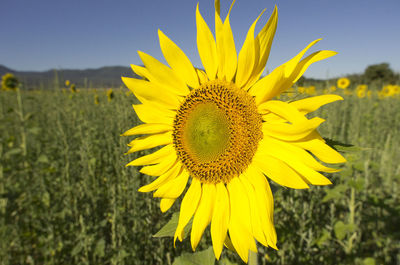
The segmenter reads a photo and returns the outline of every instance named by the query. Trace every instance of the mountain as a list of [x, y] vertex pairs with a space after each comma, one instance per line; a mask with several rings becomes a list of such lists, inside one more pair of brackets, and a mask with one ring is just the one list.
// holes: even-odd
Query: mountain
[[6, 73], [12, 73], [23, 83], [25, 88], [30, 89], [55, 89], [64, 87], [65, 81], [68, 80], [79, 88], [116, 88], [122, 86], [121, 76], [132, 77], [139, 77], [132, 72], [131, 68], [120, 66], [110, 66], [93, 69], [75, 70], [77, 69], [54, 69], [40, 72], [38, 71], [15, 71], [0, 64], [0, 76], [2, 76]]

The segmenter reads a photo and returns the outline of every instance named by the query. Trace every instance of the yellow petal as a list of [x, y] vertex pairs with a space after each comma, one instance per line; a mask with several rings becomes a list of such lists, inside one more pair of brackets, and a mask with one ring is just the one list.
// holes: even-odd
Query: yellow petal
[[259, 113], [263, 114], [268, 112], [273, 113], [279, 116], [285, 120], [290, 122], [293, 123], [303, 122], [307, 120], [307, 118], [302, 114], [293, 106], [286, 102], [274, 100], [270, 100], [264, 103], [263, 103], [258, 106]]
[[255, 66], [256, 58], [256, 54], [254, 40], [254, 30], [257, 22], [265, 10], [264, 9], [255, 21], [254, 21], [249, 30], [241, 50], [240, 50], [238, 58], [238, 63], [235, 83], [241, 88], [246, 84], [250, 77]]
[[207, 227], [211, 220], [213, 212], [214, 200], [215, 202], [216, 189], [214, 184], [202, 183], [202, 193], [201, 198], [193, 219], [191, 234], [191, 245], [194, 252], [197, 246], [206, 227]]
[[150, 72], [149, 80], [153, 82], [157, 83], [161, 86], [167, 91], [174, 94], [184, 96], [188, 94], [189, 90], [185, 83], [176, 75], [172, 69], [163, 64], [153, 57], [145, 53], [138, 51], [138, 53], [146, 68]]
[[274, 124], [268, 123], [263, 123], [263, 133], [278, 139], [289, 141], [295, 141], [300, 140], [304, 138], [315, 130], [324, 120], [318, 117], [311, 118], [312, 119], [297, 123], [293, 124], [283, 123]]
[[163, 213], [169, 210], [175, 201], [177, 199], [163, 198], [162, 198], [160, 202], [160, 209]]
[[326, 59], [333, 56], [337, 54], [337, 52], [324, 50], [323, 51], [319, 51], [312, 54], [300, 61], [300, 62], [296, 67], [295, 71], [292, 75], [295, 77], [293, 81], [292, 80], [292, 84], [296, 82], [304, 73], [311, 64], [318, 61]]
[[172, 125], [166, 124], [148, 123], [150, 124], [142, 124], [132, 128], [123, 133], [121, 136], [127, 136], [143, 134], [153, 134], [165, 132], [170, 131], [172, 131], [173, 128]]
[[174, 94], [167, 90], [163, 87], [151, 82], [145, 80], [132, 78], [122, 77], [122, 80], [124, 83], [135, 95], [142, 103], [149, 102], [153, 102], [163, 106], [168, 109], [177, 109], [179, 106], [181, 98], [176, 94]]
[[306, 114], [314, 111], [326, 104], [339, 100], [343, 100], [342, 96], [336, 95], [323, 95], [319, 96], [311, 97], [291, 102], [289, 104], [294, 106], [295, 107], [302, 113]]
[[140, 157], [132, 161], [125, 166], [136, 166], [152, 164], [156, 164], [162, 162], [168, 154], [173, 153], [175, 153], [175, 150], [172, 144], [170, 144], [165, 146], [151, 154]]
[[199, 82], [201, 84], [203, 84], [209, 81], [209, 80], [206, 73], [202, 70], [196, 68], [196, 72], [198, 76]]
[[180, 78], [188, 85], [193, 88], [198, 88], [199, 84], [198, 78], [195, 70], [193, 66], [188, 58], [180, 48], [172, 41], [160, 30], [158, 32], [159, 36], [160, 44], [161, 49], [166, 60], [170, 66], [175, 72], [179, 78]]
[[177, 177], [168, 181], [161, 185], [153, 195], [153, 197], [156, 197], [171, 198], [171, 199], [179, 197], [185, 188], [189, 177], [189, 172], [188, 174], [187, 170], [183, 169], [178, 175]]
[[269, 148], [273, 149], [274, 148], [278, 149], [282, 151], [291, 156], [295, 157], [307, 166], [315, 170], [320, 171], [334, 173], [332, 172], [337, 172], [340, 170], [336, 169], [327, 167], [319, 163], [310, 153], [299, 147], [291, 143], [286, 142], [282, 141], [266, 136], [265, 136], [260, 144], [260, 150], [263, 150], [264, 146], [268, 149]]
[[261, 222], [263, 228], [263, 232], [267, 240], [269, 246], [274, 247], [272, 248], [277, 249], [276, 243], [277, 241], [277, 237], [273, 222], [273, 211], [274, 209], [272, 192], [270, 188], [269, 184], [267, 180], [260, 170], [254, 166], [250, 165], [246, 171], [244, 175], [252, 185], [254, 189], [256, 198], [256, 206], [260, 214]]
[[214, 38], [209, 28], [200, 13], [199, 9], [199, 5], [197, 3], [196, 14], [197, 36], [197, 44], [199, 55], [208, 77], [210, 80], [214, 80], [218, 69], [218, 61], [216, 45]]
[[[219, 79], [223, 80], [225, 76], [224, 67], [224, 59], [225, 53], [224, 49], [223, 36], [223, 24], [219, 14], [219, 10], [216, 9], [220, 7], [216, 5], [215, 16], [215, 32], [216, 46], [218, 57], [218, 70], [217, 74]], [[215, 4], [219, 4], [219, 2], [215, 1]]]
[[143, 78], [148, 79], [149, 81], [150, 73], [145, 67], [131, 64], [131, 67], [135, 74], [136, 74], [142, 77]]
[[216, 197], [214, 209], [212, 217], [211, 228], [211, 233], [212, 243], [215, 255], [218, 261], [219, 260], [227, 234], [228, 225], [229, 223], [230, 212], [229, 197], [225, 185], [222, 183], [217, 183], [216, 186]]
[[286, 66], [282, 65], [277, 68], [273, 70], [270, 74], [264, 77], [255, 83], [249, 90], [249, 94], [255, 97], [256, 104], [257, 106], [264, 102], [265, 102], [280, 94], [281, 90], [280, 89], [285, 80], [285, 67]]
[[159, 176], [163, 174], [174, 165], [177, 160], [177, 157], [175, 152], [169, 152], [165, 157], [163, 161], [158, 164], [157, 164], [150, 166], [146, 166], [141, 169], [140, 172], [147, 175], [154, 176]]
[[129, 150], [126, 154], [127, 154], [147, 149], [149, 149], [162, 145], [172, 144], [173, 141], [171, 132], [166, 132], [166, 133], [150, 135], [137, 138], [132, 141], [127, 145], [131, 147]]
[[174, 112], [160, 109], [152, 104], [148, 103], [144, 104], [136, 105], [132, 105], [138, 117], [142, 122], [147, 123], [157, 123], [171, 125], [173, 124], [174, 116]]
[[256, 47], [258, 47], [259, 51], [258, 61], [256, 59], [256, 66], [253, 71], [252, 75], [250, 79], [247, 83], [245, 87], [246, 90], [254, 84], [260, 77], [263, 72], [268, 59], [272, 43], [276, 30], [277, 25], [278, 17], [277, 7], [275, 6], [274, 10], [270, 18], [267, 23], [259, 33], [255, 40]]
[[319, 139], [314, 139], [310, 138], [312, 139], [303, 139], [303, 141], [297, 141], [293, 142], [293, 144], [311, 152], [318, 158], [322, 161], [326, 163], [342, 163], [346, 162], [346, 159], [339, 153]]
[[215, 24], [216, 28], [216, 39], [218, 58], [219, 59], [218, 74], [219, 79], [223, 79], [228, 81], [232, 81], [236, 73], [237, 63], [237, 56], [236, 51], [235, 44], [232, 32], [229, 19], [230, 13], [235, 1], [233, 1], [230, 8], [227, 16], [223, 24], [222, 22], [219, 10], [219, 1], [214, 3], [216, 4]]
[[[230, 24], [229, 17], [231, 9], [230, 10], [224, 23], [223, 26], [223, 34], [224, 52], [225, 56], [224, 57], [224, 67], [225, 77], [228, 82], [233, 80], [234, 76], [235, 76], [237, 68], [237, 60], [238, 62], [234, 39]], [[232, 8], [233, 5], [235, 1], [233, 1], [231, 7]]]
[[303, 56], [308, 50], [310, 48], [322, 39], [318, 39], [312, 42], [305, 48], [299, 53], [294, 57], [292, 59], [285, 63], [285, 76], [288, 77], [292, 75], [292, 74], [295, 70], [300, 60]]
[[305, 62], [299, 66], [299, 62], [302, 57], [307, 51], [311, 47], [322, 39], [319, 39], [312, 42], [304, 49], [298, 54], [290, 60], [282, 65], [273, 70], [270, 74], [256, 82], [254, 86], [250, 88], [249, 94], [256, 96], [256, 104], [258, 105], [277, 96], [287, 89], [292, 86], [294, 81], [297, 77], [300, 72], [301, 72], [302, 66], [305, 66]]
[[285, 149], [281, 148], [283, 146], [276, 143], [278, 141], [267, 141], [260, 149], [261, 154], [266, 154], [274, 157], [277, 159], [281, 160], [301, 175], [308, 181], [305, 182], [315, 185], [327, 185], [332, 184], [329, 179], [328, 179], [321, 174], [312, 169], [304, 164], [294, 153], [286, 151]]
[[310, 188], [307, 184], [302, 178], [302, 177], [286, 164], [282, 161], [271, 156], [258, 153], [253, 157], [254, 165], [258, 168], [272, 180], [280, 185], [285, 186], [290, 188], [299, 189]]
[[234, 177], [227, 185], [230, 201], [231, 209], [231, 213], [229, 225], [229, 232], [230, 238], [235, 249], [243, 261], [247, 263], [249, 250], [252, 250], [253, 252], [257, 252], [256, 245], [252, 233], [250, 218], [249, 202], [246, 191], [243, 186], [238, 177]]
[[242, 175], [240, 179], [245, 189], [248, 196], [249, 202], [250, 216], [252, 232], [253, 235], [256, 240], [265, 246], [269, 246], [268, 245], [266, 238], [264, 234], [263, 227], [261, 221], [261, 215], [267, 214], [264, 212], [260, 212], [257, 207], [257, 203], [258, 203], [257, 199], [255, 195], [255, 191], [253, 187], [246, 177]]
[[146, 185], [139, 188], [138, 192], [148, 192], [153, 191], [157, 189], [165, 183], [176, 178], [181, 171], [181, 167], [182, 168], [180, 163], [175, 163], [175, 164], [171, 166], [165, 170], [165, 173], [162, 173], [159, 177], [149, 184]]
[[183, 236], [184, 229], [186, 225], [192, 217], [197, 209], [201, 197], [202, 191], [201, 184], [199, 180], [192, 178], [192, 182], [182, 201], [180, 209], [179, 219], [177, 227], [175, 232], [174, 239], [174, 245], [177, 238], [182, 242]]

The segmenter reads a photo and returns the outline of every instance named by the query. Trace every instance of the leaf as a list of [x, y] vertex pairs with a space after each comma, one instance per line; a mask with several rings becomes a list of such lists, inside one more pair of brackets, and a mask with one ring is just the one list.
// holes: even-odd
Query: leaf
[[105, 246], [105, 241], [102, 237], [97, 243], [94, 251], [94, 255], [100, 257], [104, 257], [105, 253], [104, 254]]
[[47, 163], [45, 164], [49, 163], [48, 157], [46, 155], [42, 154], [38, 157], [37, 162], [42, 163]]
[[[179, 218], [179, 212], [174, 212], [170, 220], [155, 234], [154, 233], [153, 237], [173, 237], [175, 233], [178, 224]], [[191, 219], [184, 229], [184, 239], [188, 235], [191, 228], [192, 220], [193, 219]]]
[[225, 258], [221, 260], [220, 260], [218, 264], [221, 265], [237, 265], [239, 264], [230, 261], [229, 259]]
[[25, 115], [24, 120], [25, 121], [26, 121], [32, 118], [33, 117], [33, 113], [29, 113]]
[[345, 228], [345, 224], [341, 221], [337, 221], [339, 222], [336, 222], [334, 226], [334, 230], [336, 237], [340, 240], [341, 240], [345, 237], [346, 233]]
[[35, 134], [33, 135], [37, 135], [41, 132], [41, 128], [37, 127], [31, 127], [33, 128], [29, 128], [28, 131], [30, 133]]
[[354, 224], [345, 224], [341, 221], [337, 221], [334, 226], [334, 230], [336, 237], [340, 240], [344, 239], [347, 233], [353, 232], [356, 228]]
[[72, 250], [71, 252], [71, 256], [75, 256], [80, 253], [83, 248], [83, 244], [81, 240]]
[[365, 181], [365, 180], [360, 178], [356, 180], [349, 180], [348, 185], [356, 189], [356, 191], [360, 192], [361, 191], [364, 189]]
[[215, 258], [212, 247], [210, 247], [206, 250], [194, 253], [185, 253], [175, 259], [172, 265], [214, 265], [215, 263]]
[[326, 194], [322, 201], [322, 202], [326, 202], [335, 199], [339, 199], [343, 197], [344, 196], [344, 192], [346, 191], [348, 187], [346, 185], [340, 184], [338, 185], [337, 185], [333, 188], [332, 189], [328, 189], [326, 190]]
[[18, 147], [16, 148], [11, 149], [4, 154], [4, 156], [6, 159], [9, 158], [14, 155], [20, 154], [22, 151], [22, 149]]
[[319, 246], [317, 247], [322, 247], [322, 246], [324, 243], [325, 242], [331, 238], [330, 232], [325, 229], [323, 229], [323, 233], [322, 234], [319, 238], [315, 240], [315, 243]]
[[363, 262], [364, 265], [375, 265], [376, 263], [375, 259], [370, 257], [368, 257], [364, 259]]
[[179, 213], [178, 212], [174, 212], [170, 220], [155, 234], [154, 233], [153, 237], [173, 237], [178, 224], [179, 217]]
[[48, 208], [50, 205], [50, 194], [48, 192], [44, 192], [42, 196], [42, 201], [44, 205]]

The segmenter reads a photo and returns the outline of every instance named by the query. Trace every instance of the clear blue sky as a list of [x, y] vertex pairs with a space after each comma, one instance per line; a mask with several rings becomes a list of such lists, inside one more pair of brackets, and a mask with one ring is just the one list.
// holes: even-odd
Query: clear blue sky
[[[158, 42], [157, 29], [159, 28], [180, 46], [196, 66], [201, 66], [196, 46], [195, 10], [197, 1], [191, 0], [74, 0], [65, 1], [53, 0], [2, 0], [0, 19], [0, 63], [15, 70], [47, 70], [52, 68], [71, 69], [95, 68], [103, 66], [141, 64], [136, 51], [141, 50], [163, 61]], [[258, 31], [267, 20], [275, 4], [278, 6], [279, 18], [277, 31], [267, 67], [271, 70], [292, 57], [314, 39], [323, 37], [322, 41], [315, 46], [312, 50], [328, 49], [340, 52], [337, 56], [311, 66], [304, 76], [321, 78], [341, 76], [345, 74], [362, 72], [367, 65], [388, 61], [395, 71], [400, 72], [400, 0], [237, 0], [231, 14], [231, 23], [238, 51], [241, 46], [250, 25], [263, 9], [268, 8], [260, 21]], [[200, 0], [200, 10], [210, 27], [214, 28], [214, 0]], [[231, 0], [221, 0], [221, 13], [225, 17], [231, 3]]]

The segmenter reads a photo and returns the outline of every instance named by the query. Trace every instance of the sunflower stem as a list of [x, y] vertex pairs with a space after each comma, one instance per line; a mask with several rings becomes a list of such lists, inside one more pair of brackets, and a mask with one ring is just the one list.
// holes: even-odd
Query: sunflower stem
[[25, 127], [25, 120], [23, 110], [22, 98], [21, 95], [20, 89], [19, 85], [16, 89], [18, 108], [18, 114], [20, 119], [21, 125], [22, 123], [21, 130], [21, 147], [23, 154], [24, 159], [26, 158], [27, 154], [26, 136]]

